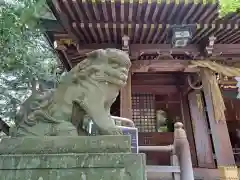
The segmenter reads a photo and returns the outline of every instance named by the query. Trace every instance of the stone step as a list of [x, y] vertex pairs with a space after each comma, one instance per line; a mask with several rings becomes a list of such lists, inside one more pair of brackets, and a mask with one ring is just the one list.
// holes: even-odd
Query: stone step
[[151, 174], [147, 173], [147, 180], [174, 180], [172, 176], [172, 173], [162, 173], [157, 175], [155, 174]]
[[129, 136], [88, 136], [66, 137], [49, 136], [47, 137], [23, 137], [25, 138], [19, 137], [14, 138], [12, 137], [5, 137], [1, 139], [0, 144], [0, 154], [48, 154], [69, 153], [102, 153], [100, 152], [109, 153], [127, 153], [131, 152], [131, 142]]
[[0, 180], [14, 180], [18, 179], [45, 180], [56, 180], [54, 179], [63, 180], [84, 180], [88, 179], [117, 180], [146, 180], [145, 161], [145, 154], [139, 153], [131, 153], [131, 143], [129, 136], [87, 136], [69, 137], [54, 136], [50, 137], [30, 137], [8, 138], [3, 138], [0, 144]]
[[147, 165], [147, 169], [146, 167], [147, 172], [152, 173], [160, 173], [167, 172], [165, 173], [172, 172], [180, 173], [180, 167], [178, 166], [161, 166]]
[[[178, 166], [155, 166], [147, 165], [146, 168], [147, 176], [147, 180], [176, 180], [180, 180], [180, 167]], [[195, 176], [195, 180], [215, 180], [219, 178], [214, 178], [208, 179], [210, 178], [205, 179], [198, 177]], [[173, 177], [173, 172], [174, 174], [175, 179]]]
[[63, 180], [84, 180], [88, 179], [105, 180], [146, 180], [145, 163], [145, 154], [137, 153], [83, 153], [79, 154], [73, 153], [68, 153], [66, 154], [16, 154], [0, 155], [0, 172], [1, 180], [13, 180], [20, 179], [29, 180], [27, 179], [36, 180], [56, 180], [54, 179]]
[[173, 178], [173, 174], [174, 172], [175, 180], [180, 180], [180, 167], [178, 166], [157, 166], [147, 165], [146, 169], [147, 175], [147, 179], [150, 180], [172, 180]]
[[[149, 178], [148, 176], [147, 180], [176, 180], [178, 179], [173, 179], [170, 173], [169, 174], [165, 173], [167, 174], [164, 174], [158, 177], [154, 178]], [[217, 180], [215, 179], [202, 179], [196, 178], [193, 180]]]

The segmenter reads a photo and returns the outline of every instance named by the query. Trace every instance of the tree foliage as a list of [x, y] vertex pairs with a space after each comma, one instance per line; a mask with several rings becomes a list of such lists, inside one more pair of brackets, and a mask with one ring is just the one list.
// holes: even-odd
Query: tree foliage
[[220, 15], [223, 16], [224, 16], [230, 13], [236, 13], [240, 14], [239, 12], [240, 6], [240, 0], [220, 0]]
[[14, 1], [14, 3], [6, 1], [0, 5], [0, 57], [1, 61], [0, 66], [0, 104], [1, 108], [0, 115], [1, 117], [13, 120], [16, 115], [17, 110], [22, 102], [33, 93], [42, 89], [43, 85], [47, 82], [54, 82], [56, 78], [55, 73], [57, 63], [57, 59], [48, 44], [41, 30], [37, 28], [37, 20], [34, 14], [41, 10], [44, 1], [22, 0]]

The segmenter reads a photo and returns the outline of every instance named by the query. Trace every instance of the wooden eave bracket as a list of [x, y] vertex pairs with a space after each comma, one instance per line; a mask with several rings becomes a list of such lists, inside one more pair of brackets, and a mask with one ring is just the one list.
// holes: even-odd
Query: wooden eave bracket
[[209, 37], [208, 47], [207, 45], [205, 49], [206, 51], [208, 56], [211, 56], [213, 54], [214, 44], [216, 40], [216, 37], [212, 36]]
[[66, 46], [58, 41], [54, 41], [54, 49], [61, 51], [63, 55], [70, 67], [71, 69], [73, 67], [72, 64], [71, 60], [69, 59], [66, 52], [67, 48]]
[[172, 59], [173, 60], [174, 59], [172, 55], [172, 52], [171, 51], [163, 53], [157, 52], [158, 56], [157, 56], [156, 60], [167, 59]]

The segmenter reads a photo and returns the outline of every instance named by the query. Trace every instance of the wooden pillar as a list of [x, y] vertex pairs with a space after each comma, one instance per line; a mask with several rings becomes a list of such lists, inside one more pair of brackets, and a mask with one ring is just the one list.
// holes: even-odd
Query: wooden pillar
[[[127, 83], [121, 90], [120, 93], [120, 116], [125, 118], [132, 119], [132, 102], [131, 97], [132, 99], [131, 84], [131, 72], [129, 72]], [[126, 52], [129, 53], [129, 37], [127, 36], [123, 36], [122, 41], [123, 41], [123, 45], [122, 49]]]
[[121, 89], [120, 94], [120, 116], [125, 118], [132, 119], [132, 108], [131, 91], [131, 71], [129, 74], [127, 83], [125, 87]]
[[185, 96], [183, 91], [182, 89], [180, 95], [181, 109], [182, 117], [182, 121], [184, 125], [184, 129], [186, 130], [187, 136], [190, 146], [191, 155], [193, 166], [197, 167], [197, 162], [196, 151], [194, 139], [193, 129], [191, 121], [190, 112], [189, 113], [188, 99], [186, 95]]
[[191, 116], [191, 120], [192, 124], [195, 143], [197, 153], [198, 167], [205, 168], [213, 168], [217, 167], [215, 165], [212, 148], [211, 137], [209, 134], [209, 128], [205, 110], [204, 105], [204, 104], [201, 92], [197, 90], [193, 90], [188, 94], [188, 98]]
[[210, 127], [211, 130], [213, 143], [217, 165], [218, 167], [222, 166], [226, 167], [231, 166], [235, 166], [235, 162], [232, 148], [229, 136], [227, 125], [225, 121], [219, 121], [215, 120], [213, 104], [211, 91], [209, 85], [207, 81], [203, 79], [202, 84], [203, 82], [203, 88], [207, 111]]

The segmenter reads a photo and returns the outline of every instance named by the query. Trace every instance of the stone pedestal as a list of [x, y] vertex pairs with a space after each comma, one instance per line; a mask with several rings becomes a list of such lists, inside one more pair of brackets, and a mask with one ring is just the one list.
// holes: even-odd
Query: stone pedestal
[[0, 144], [0, 179], [3, 180], [146, 180], [145, 169], [145, 158], [144, 154], [131, 154], [130, 137], [126, 136], [84, 136], [82, 137], [35, 137], [13, 138], [3, 138]]

